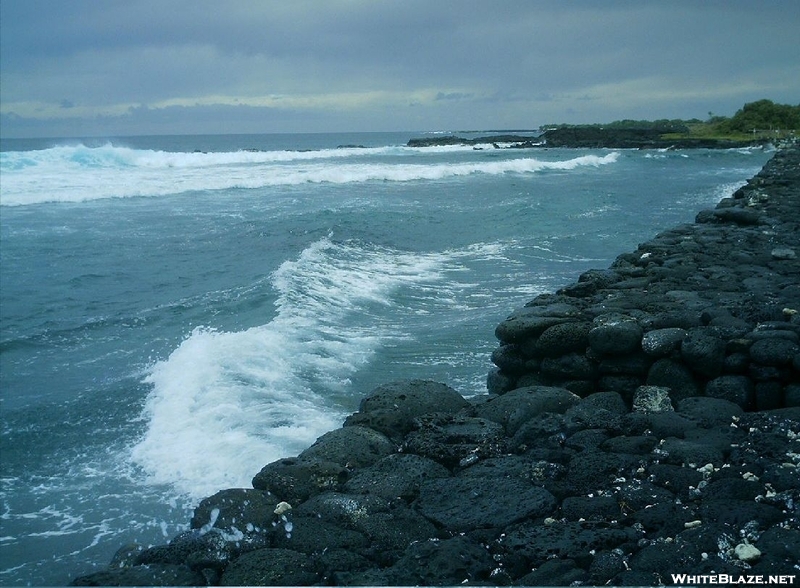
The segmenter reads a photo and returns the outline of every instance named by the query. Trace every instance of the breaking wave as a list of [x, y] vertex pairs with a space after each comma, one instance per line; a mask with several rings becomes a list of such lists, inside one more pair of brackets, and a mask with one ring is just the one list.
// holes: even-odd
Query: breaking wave
[[[3, 184], [0, 205], [15, 206], [54, 202], [81, 202], [106, 198], [152, 197], [196, 191], [212, 191], [321, 183], [343, 184], [375, 181], [392, 182], [433, 181], [468, 175], [528, 174], [550, 170], [572, 170], [583, 167], [596, 167], [616, 162], [619, 155], [616, 151], [603, 155], [585, 155], [557, 161], [551, 161], [530, 157], [496, 157], [497, 151], [475, 152], [471, 147], [411, 148], [398, 146], [290, 151], [174, 152], [134, 149], [109, 144], [99, 147], [89, 147], [84, 145], [62, 146], [36, 151], [3, 152], [0, 156]], [[440, 156], [463, 150], [465, 162], [444, 161]]]

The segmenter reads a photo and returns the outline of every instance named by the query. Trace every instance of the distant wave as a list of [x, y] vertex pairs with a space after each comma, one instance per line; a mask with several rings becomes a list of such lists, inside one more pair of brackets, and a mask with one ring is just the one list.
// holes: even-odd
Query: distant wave
[[287, 150], [264, 151], [256, 150], [240, 150], [228, 152], [178, 152], [129, 148], [108, 143], [99, 147], [92, 147], [81, 144], [58, 146], [42, 150], [7, 152], [1, 153], [3, 169], [12, 170], [60, 163], [66, 167], [78, 167], [88, 169], [100, 167], [137, 167], [160, 168], [191, 167], [209, 167], [217, 165], [228, 165], [318, 159], [345, 158], [356, 154], [384, 154], [397, 148], [390, 147], [370, 148], [345, 148], [297, 151]]
[[[99, 147], [63, 146], [37, 151], [0, 153], [0, 169], [3, 179], [0, 205], [16, 206], [54, 202], [81, 202], [108, 198], [151, 197], [198, 191], [245, 189], [318, 183], [348, 184], [374, 181], [389, 182], [434, 181], [469, 175], [527, 174], [550, 170], [571, 170], [582, 167], [595, 167], [616, 163], [619, 154], [614, 152], [603, 155], [585, 155], [560, 161], [548, 161], [530, 157], [495, 159], [482, 158], [472, 161], [442, 161], [440, 156], [446, 152], [472, 152], [471, 147], [413, 148], [394, 146], [371, 148], [348, 148], [299, 151], [171, 152], [133, 149], [110, 145]], [[409, 162], [403, 155], [410, 155], [414, 162]]]
[[428, 153], [469, 152], [475, 150], [470, 145], [455, 145], [428, 147], [385, 146], [381, 147], [342, 147], [334, 149], [299, 150], [241, 150], [226, 152], [178, 152], [129, 148], [108, 143], [99, 147], [92, 147], [81, 144], [58, 146], [42, 150], [2, 152], [0, 158], [3, 171], [14, 171], [33, 167], [60, 166], [64, 169], [122, 168], [139, 167], [156, 169], [179, 168], [205, 168], [221, 166], [335, 159], [343, 159], [356, 156], [360, 157], [394, 155], [406, 153]]

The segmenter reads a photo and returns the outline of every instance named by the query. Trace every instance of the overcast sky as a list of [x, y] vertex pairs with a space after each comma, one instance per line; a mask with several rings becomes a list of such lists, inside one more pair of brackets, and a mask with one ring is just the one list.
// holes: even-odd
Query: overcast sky
[[72, 136], [195, 133], [524, 129], [557, 122], [605, 122], [625, 118], [706, 118], [710, 112], [730, 116], [745, 103], [763, 98], [786, 104], [800, 104], [800, 0], [587, 0], [3, 0], [0, 6], [0, 132], [4, 136]]

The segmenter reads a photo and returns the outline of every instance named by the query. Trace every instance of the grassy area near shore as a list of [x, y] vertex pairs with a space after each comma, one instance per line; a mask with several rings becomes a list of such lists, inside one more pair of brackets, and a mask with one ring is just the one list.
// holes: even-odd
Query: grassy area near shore
[[792, 140], [800, 136], [800, 129], [758, 129], [754, 128], [750, 131], [732, 130], [712, 121], [685, 121], [687, 130], [682, 132], [673, 132], [661, 134], [661, 138], [665, 140], [704, 139], [727, 141], [751, 141], [755, 142]]

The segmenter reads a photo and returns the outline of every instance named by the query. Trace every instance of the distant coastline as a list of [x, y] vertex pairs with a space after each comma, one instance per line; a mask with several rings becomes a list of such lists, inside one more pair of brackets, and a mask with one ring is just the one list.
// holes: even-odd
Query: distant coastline
[[456, 145], [473, 146], [477, 149], [489, 145], [495, 148], [600, 148], [623, 149], [688, 149], [695, 148], [718, 149], [752, 147], [757, 147], [774, 143], [770, 139], [760, 138], [753, 140], [738, 140], [717, 138], [691, 137], [680, 138], [664, 137], [664, 133], [657, 129], [637, 128], [605, 128], [592, 125], [580, 125], [546, 130], [536, 137], [516, 135], [491, 135], [474, 138], [468, 138], [452, 135], [435, 137], [413, 138], [407, 142], [407, 147], [430, 147]]
[[469, 139], [453, 135], [430, 138], [413, 139], [408, 142], [408, 147], [423, 147], [453, 145], [492, 146], [496, 148], [531, 148], [535, 147], [637, 149], [689, 149], [693, 148], [720, 149], [755, 147], [770, 145], [783, 146], [797, 142], [797, 134], [800, 127], [800, 106], [777, 104], [765, 99], [746, 104], [731, 118], [710, 115], [709, 120], [622, 120], [604, 124], [584, 124], [580, 125], [560, 124], [543, 125], [536, 136], [520, 135], [512, 131], [506, 132], [485, 131], [491, 135]]

